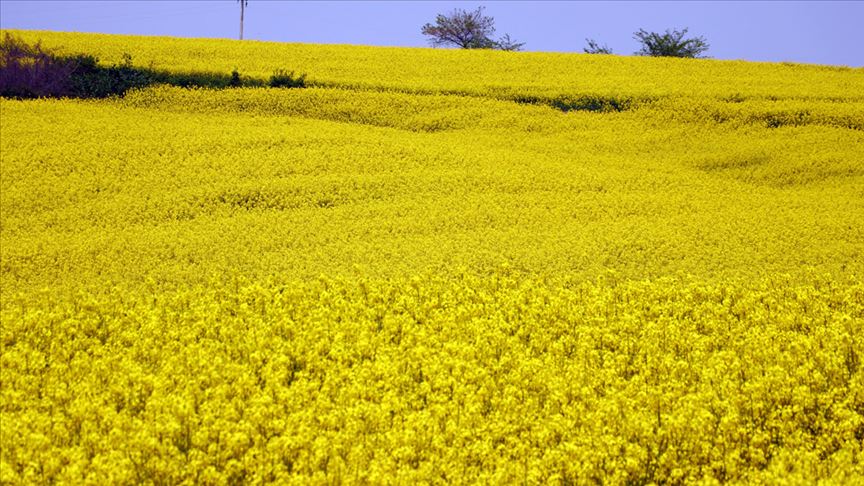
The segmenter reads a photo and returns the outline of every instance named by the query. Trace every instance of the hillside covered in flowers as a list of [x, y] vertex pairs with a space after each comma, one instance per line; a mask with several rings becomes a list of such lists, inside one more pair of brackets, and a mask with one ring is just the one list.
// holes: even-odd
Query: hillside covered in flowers
[[[849, 482], [864, 475], [864, 69], [731, 61], [274, 43], [21, 31], [14, 34], [61, 52], [92, 54], [107, 66], [129, 58], [135, 66], [192, 76], [238, 74], [248, 86], [222, 89], [154, 85], [104, 99], [0, 99], [0, 317], [0, 482], [5, 484], [516, 483], [584, 484]], [[267, 88], [264, 81], [280, 69], [306, 74], [304, 89]]]

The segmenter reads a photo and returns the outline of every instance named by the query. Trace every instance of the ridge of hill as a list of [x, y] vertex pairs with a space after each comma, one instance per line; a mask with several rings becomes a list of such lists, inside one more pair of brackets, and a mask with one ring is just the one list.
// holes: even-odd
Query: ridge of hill
[[42, 41], [44, 45], [67, 51], [94, 54], [106, 63], [120, 63], [124, 53], [131, 54], [135, 65], [177, 72], [230, 72], [236, 68], [242, 75], [265, 79], [280, 69], [307, 73], [311, 82], [325, 86], [458, 94], [479, 94], [494, 97], [536, 96], [546, 98], [604, 95], [651, 99], [660, 96], [706, 96], [718, 99], [803, 99], [864, 101], [864, 68], [854, 68], [803, 64], [666, 58], [568, 53], [505, 52], [493, 50], [463, 50], [290, 43], [163, 37], [9, 30], [29, 42]]

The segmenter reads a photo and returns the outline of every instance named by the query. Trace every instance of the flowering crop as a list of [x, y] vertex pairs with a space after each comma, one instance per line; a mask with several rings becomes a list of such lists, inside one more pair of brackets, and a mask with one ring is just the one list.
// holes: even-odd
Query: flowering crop
[[323, 278], [300, 284], [230, 281], [168, 293], [150, 289], [61, 298], [40, 292], [8, 302], [3, 311], [4, 479], [14, 482], [259, 482], [276, 480], [389, 482], [646, 481], [832, 479], [842, 483], [860, 473], [864, 398], [860, 360], [864, 342], [864, 286], [772, 279], [756, 284], [707, 285], [665, 281], [606, 284], [543, 281], [502, 272], [490, 277], [333, 280]]
[[122, 63], [124, 53], [132, 54], [135, 65], [177, 72], [215, 72], [227, 74], [236, 68], [241, 75], [267, 79], [277, 70], [285, 69], [308, 74], [307, 81], [333, 86], [419, 92], [456, 92], [502, 97], [533, 94], [545, 96], [595, 94], [637, 98], [650, 97], [709, 96], [731, 99], [749, 99], [812, 98], [862, 101], [864, 90], [864, 69], [787, 63], [764, 63], [666, 58], [635, 58], [622, 56], [593, 56], [556, 53], [518, 53], [489, 50], [452, 50], [279, 43], [254, 41], [210, 40], [31, 31], [10, 31], [30, 42], [41, 40], [46, 47], [56, 47], [71, 53], [84, 52], [95, 55], [106, 65]]
[[531, 53], [473, 52], [21, 32], [23, 38], [116, 62], [127, 51], [137, 64], [173, 71], [225, 71], [265, 79], [279, 68], [305, 72], [311, 88], [206, 90], [156, 86], [101, 100], [0, 100], [0, 265], [2, 317], [0, 371], [0, 483], [205, 483], [282, 482], [459, 483], [850, 482], [864, 475], [864, 216], [864, 70], [815, 66]]

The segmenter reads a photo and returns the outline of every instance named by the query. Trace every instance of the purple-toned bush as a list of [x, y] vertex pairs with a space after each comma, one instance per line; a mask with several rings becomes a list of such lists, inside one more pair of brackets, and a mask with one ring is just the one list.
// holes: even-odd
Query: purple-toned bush
[[[59, 97], [80, 98], [102, 98], [112, 96], [121, 96], [131, 89], [141, 88], [156, 83], [161, 83], [183, 87], [196, 86], [218, 89], [245, 86], [263, 86], [264, 82], [253, 79], [242, 79], [236, 70], [230, 75], [208, 72], [170, 72], [134, 67], [130, 54], [124, 54], [124, 61], [117, 65], [105, 66], [100, 64], [95, 56], [86, 54], [60, 55], [43, 48], [40, 43], [30, 45], [6, 32], [0, 43], [0, 97], [25, 98]], [[293, 72], [277, 71], [270, 80], [269, 87], [301, 88], [306, 86], [305, 74], [295, 77]]]
[[31, 46], [7, 33], [0, 43], [0, 96], [22, 98], [55, 97], [71, 96], [72, 83], [71, 78], [77, 67], [75, 60], [62, 58], [57, 56], [41, 47], [40, 43]]

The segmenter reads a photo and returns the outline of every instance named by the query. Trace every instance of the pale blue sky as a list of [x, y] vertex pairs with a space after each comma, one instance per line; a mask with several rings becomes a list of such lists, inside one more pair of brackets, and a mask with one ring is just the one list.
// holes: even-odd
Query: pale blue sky
[[[495, 18], [498, 35], [508, 33], [515, 39], [526, 43], [525, 50], [538, 51], [581, 52], [587, 37], [607, 44], [618, 54], [630, 55], [639, 48], [631, 34], [640, 28], [656, 31], [688, 27], [691, 34], [705, 36], [711, 46], [707, 54], [717, 59], [738, 59], [864, 66], [864, 2], [846, 1], [797, 2], [783, 1], [757, 2], [555, 2], [355, 1], [333, 2], [311, 2], [250, 0], [246, 13], [245, 38], [289, 42], [339, 43], [397, 46], [428, 46], [427, 40], [419, 33], [422, 24], [432, 21], [437, 13], [447, 13], [457, 7], [467, 9], [485, 6], [487, 14]], [[194, 37], [236, 38], [239, 30], [239, 6], [236, 0], [146, 1], [0, 0], [0, 28], [32, 29]]]

